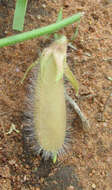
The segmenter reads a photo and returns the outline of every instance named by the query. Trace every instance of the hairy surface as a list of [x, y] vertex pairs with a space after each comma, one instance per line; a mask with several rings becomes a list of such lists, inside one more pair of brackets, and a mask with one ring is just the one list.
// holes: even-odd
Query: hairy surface
[[53, 62], [53, 60], [52, 55], [49, 60], [49, 62], [45, 67], [45, 71], [41, 79], [40, 74], [40, 72], [36, 83], [35, 90], [35, 96], [34, 101], [35, 99], [34, 106], [34, 123], [36, 135], [42, 148], [47, 151], [49, 151], [53, 153], [57, 152], [61, 148], [64, 143], [65, 134], [66, 126], [66, 110], [65, 106], [64, 89], [63, 81], [62, 79], [56, 82], [56, 66]]
[[[33, 69], [34, 76], [31, 83], [28, 94], [27, 107], [27, 111], [25, 112], [26, 118], [26, 122], [24, 130], [25, 137], [28, 143], [35, 151], [37, 153], [43, 152], [45, 159], [51, 156], [53, 158], [54, 154], [63, 155], [67, 146], [69, 140], [69, 136], [67, 132], [66, 125], [66, 107], [64, 94], [63, 67], [64, 67], [63, 62], [65, 57], [66, 51], [67, 42], [65, 39], [65, 43], [61, 43], [56, 41], [48, 48], [44, 50], [40, 59], [40, 64]], [[61, 73], [62, 78], [56, 76]], [[61, 61], [61, 65], [60, 63], [59, 59]]]

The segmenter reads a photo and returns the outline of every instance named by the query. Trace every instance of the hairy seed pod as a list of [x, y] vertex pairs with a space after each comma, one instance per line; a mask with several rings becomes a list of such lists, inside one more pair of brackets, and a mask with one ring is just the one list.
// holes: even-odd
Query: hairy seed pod
[[63, 79], [64, 67], [64, 61], [66, 57], [67, 41], [66, 37], [62, 35], [62, 37], [51, 44], [50, 47], [46, 48], [41, 55], [39, 65], [34, 68], [33, 72], [34, 76], [32, 80], [32, 83], [30, 87], [30, 91], [27, 102], [27, 110], [25, 113], [25, 121], [24, 136], [27, 141], [33, 148], [37, 153], [43, 152], [43, 155], [45, 158], [52, 157], [57, 154], [62, 154], [66, 146], [67, 139], [66, 134], [67, 131], [66, 126], [66, 107], [64, 93], [64, 83]]

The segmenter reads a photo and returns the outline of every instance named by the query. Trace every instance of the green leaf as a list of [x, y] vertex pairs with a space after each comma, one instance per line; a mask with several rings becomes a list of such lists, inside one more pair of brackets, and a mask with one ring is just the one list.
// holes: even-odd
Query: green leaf
[[57, 153], [54, 153], [53, 158], [53, 162], [55, 165], [57, 158]]
[[[63, 8], [61, 8], [59, 12], [58, 17], [56, 21], [56, 23], [57, 23], [62, 20], [63, 16]], [[59, 38], [59, 35], [55, 33], [54, 36], [55, 40]]]
[[56, 82], [57, 82], [63, 78], [64, 70], [64, 64], [66, 57], [67, 42], [67, 38], [65, 36], [61, 36], [57, 41], [56, 39], [56, 43], [54, 52], [53, 56], [56, 64], [57, 70]]
[[25, 72], [25, 73], [21, 81], [20, 82], [22, 85], [29, 71], [37, 64], [38, 64], [39, 60], [38, 62], [38, 58], [36, 61], [29, 66]]
[[112, 77], [108, 77], [107, 76], [108, 80], [112, 81]]
[[14, 16], [13, 23], [13, 29], [15, 30], [22, 31], [23, 30], [24, 20], [25, 15], [26, 11], [27, 4], [28, 0], [17, 0], [16, 5]]
[[80, 21], [79, 19], [78, 24], [74, 33], [71, 39], [73, 42], [75, 40], [78, 34], [79, 27]]
[[66, 56], [67, 42], [67, 38], [65, 36], [61, 36], [60, 39], [54, 41], [51, 45], [51, 46], [45, 49], [44, 50], [40, 58], [41, 72], [41, 78], [43, 78], [45, 73], [46, 68], [48, 65], [49, 64], [55, 64], [56, 66], [56, 82], [57, 82], [63, 78], [64, 70], [64, 60]]
[[76, 96], [78, 96], [79, 90], [79, 86], [78, 82], [72, 72], [67, 64], [68, 63], [65, 63], [65, 67], [64, 72], [65, 75], [68, 79], [72, 85], [76, 92]]
[[58, 17], [56, 22], [58, 22], [62, 20], [63, 16], [63, 8], [61, 8], [59, 12]]

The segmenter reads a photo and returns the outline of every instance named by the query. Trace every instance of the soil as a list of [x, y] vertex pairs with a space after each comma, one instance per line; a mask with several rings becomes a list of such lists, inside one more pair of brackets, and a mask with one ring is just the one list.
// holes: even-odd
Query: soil
[[[22, 134], [23, 122], [24, 102], [27, 92], [27, 86], [30, 80], [30, 73], [22, 86], [20, 82], [23, 77], [26, 70], [39, 56], [41, 51], [51, 43], [53, 39], [53, 35], [49, 36], [49, 38], [43, 37], [17, 44], [12, 46], [6, 47], [0, 49], [0, 189], [3, 190], [85, 190], [112, 190], [112, 79], [112, 0], [57, 0], [41, 0], [35, 1], [31, 0], [28, 3], [27, 13], [25, 19], [24, 31], [29, 31], [55, 22], [60, 8], [63, 7], [63, 17], [65, 18], [78, 12], [84, 12], [84, 15], [81, 20], [77, 37], [73, 42], [71, 39], [77, 26], [76, 23], [67, 27], [59, 32], [66, 35], [73, 48], [68, 45], [67, 56], [67, 61], [70, 67], [80, 84], [80, 90], [78, 99], [75, 95], [75, 91], [68, 82], [67, 93], [76, 101], [82, 111], [89, 120], [90, 124], [90, 130], [86, 132], [81, 127], [80, 120], [72, 108], [70, 109], [69, 120], [73, 119], [72, 126], [72, 147], [65, 157], [57, 160], [56, 164], [53, 164], [51, 160], [45, 161], [39, 156], [29, 155], [28, 152], [24, 152], [23, 145]], [[15, 5], [15, 1], [5, 0], [0, 2], [0, 38], [20, 33], [12, 30], [13, 17]]]

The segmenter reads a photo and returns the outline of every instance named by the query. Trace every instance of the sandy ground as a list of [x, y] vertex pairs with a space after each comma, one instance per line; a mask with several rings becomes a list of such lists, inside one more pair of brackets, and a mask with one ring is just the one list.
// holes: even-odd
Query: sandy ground
[[[91, 190], [112, 190], [112, 81], [108, 79], [112, 76], [112, 1], [106, 0], [61, 0], [50, 1], [48, 0], [42, 0], [36, 1], [31, 0], [28, 4], [27, 14], [25, 20], [25, 26], [24, 31], [28, 31], [32, 29], [47, 25], [55, 22], [60, 8], [63, 6], [63, 17], [65, 18], [78, 12], [83, 12], [85, 13], [80, 23], [78, 37], [72, 42], [73, 48], [68, 46], [67, 55], [67, 61], [71, 69], [79, 82], [80, 86], [79, 98], [76, 99], [75, 92], [68, 82], [67, 91], [70, 96], [77, 101], [77, 103], [85, 115], [89, 120], [91, 128], [88, 132], [83, 131], [81, 127], [80, 121], [74, 110], [70, 107], [68, 116], [69, 120], [73, 119], [72, 126], [72, 148], [64, 159], [58, 160], [54, 166], [50, 160], [45, 162], [44, 162], [40, 156], [29, 155], [23, 151], [22, 128], [22, 117], [24, 109], [24, 102], [27, 92], [27, 86], [30, 80], [30, 73], [22, 86], [20, 81], [29, 65], [38, 58], [41, 51], [51, 43], [53, 36], [50, 36], [49, 39], [42, 37], [9, 47], [0, 48], [0, 189], [5, 190]], [[0, 3], [0, 38], [18, 33], [12, 30], [12, 25], [15, 3], [11, 0]], [[70, 42], [72, 36], [76, 28], [77, 24], [71, 25], [59, 32], [65, 34]], [[15, 126], [16, 130], [11, 132], [10, 133], [11, 126]]]

